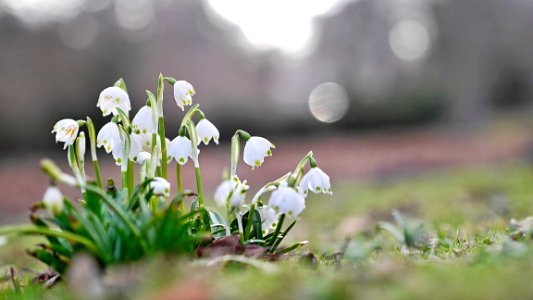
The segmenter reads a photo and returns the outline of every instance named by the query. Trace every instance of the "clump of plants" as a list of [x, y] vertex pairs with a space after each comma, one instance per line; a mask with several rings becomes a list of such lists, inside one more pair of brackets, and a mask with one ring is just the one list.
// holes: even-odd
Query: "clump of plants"
[[[237, 253], [258, 256], [274, 256], [289, 252], [304, 244], [300, 243], [281, 248], [280, 244], [296, 223], [305, 206], [308, 192], [332, 194], [329, 177], [318, 167], [312, 152], [308, 153], [293, 170], [259, 188], [253, 197], [248, 197], [250, 186], [236, 174], [241, 154], [241, 142], [245, 143], [242, 154], [244, 162], [253, 169], [261, 166], [267, 156], [271, 156], [274, 145], [263, 137], [254, 136], [243, 130], [237, 130], [231, 139], [230, 172], [216, 190], [214, 197], [215, 203], [225, 209], [225, 214], [220, 214], [205, 204], [200, 165], [200, 144], [219, 143], [219, 132], [198, 105], [192, 105], [195, 91], [192, 85], [185, 81], [159, 75], [156, 94], [148, 90], [146, 104], [130, 119], [131, 103], [125, 82], [121, 79], [101, 92], [96, 105], [110, 121], [97, 132], [90, 117], [81, 120], [63, 119], [55, 124], [52, 131], [57, 142], [63, 142], [72, 174], [65, 173], [50, 160], [42, 160], [42, 170], [51, 178], [51, 184], [44, 194], [43, 199], [32, 207], [30, 225], [17, 225], [0, 228], [0, 235], [37, 235], [46, 237], [46, 241], [28, 252], [60, 273], [64, 273], [76, 254], [82, 252], [92, 255], [103, 267], [138, 260], [151, 255], [165, 253], [193, 256], [210, 255], [221, 245], [231, 244]], [[188, 108], [180, 122], [171, 122], [179, 125], [179, 135], [170, 141], [165, 134], [165, 119], [163, 111], [163, 92], [166, 84], [172, 85], [177, 106], [183, 111]], [[99, 165], [97, 148], [102, 148], [113, 157], [122, 174], [119, 184], [112, 179], [102, 180]], [[186, 191], [182, 185], [183, 177], [193, 175], [182, 173], [182, 166], [191, 161], [194, 165], [196, 188]], [[60, 184], [78, 188], [81, 194], [80, 199], [69, 199], [61, 193]], [[91, 178], [86, 173], [86, 135], [95, 177]], [[175, 167], [177, 194], [171, 196], [171, 185], [166, 176]]]

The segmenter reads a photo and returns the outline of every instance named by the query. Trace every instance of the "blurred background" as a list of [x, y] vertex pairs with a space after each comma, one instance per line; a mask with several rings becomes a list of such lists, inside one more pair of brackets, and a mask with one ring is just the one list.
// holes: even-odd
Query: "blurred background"
[[[50, 133], [53, 124], [62, 117], [82, 118], [89, 114], [99, 126], [105, 122], [95, 104], [101, 90], [123, 77], [127, 83], [134, 113], [146, 101], [144, 89], [155, 90], [158, 73], [192, 82], [197, 92], [194, 101], [201, 104], [208, 117], [220, 130], [225, 142], [238, 127], [268, 138], [278, 146], [263, 167], [253, 172], [241, 164], [242, 177], [257, 185], [285, 173], [310, 149], [314, 150], [320, 165], [335, 180], [364, 180], [442, 167], [492, 163], [524, 158], [528, 151], [533, 95], [533, 2], [529, 0], [317, 0], [310, 1], [191, 0], [0, 0], [0, 181], [0, 217], [23, 211], [41, 196], [47, 184], [46, 178], [39, 173], [38, 160], [44, 156], [51, 156], [66, 165], [65, 155]], [[203, 150], [201, 159], [208, 189], [213, 191], [224, 167], [229, 165], [229, 147], [223, 143], [218, 149], [210, 147]], [[177, 122], [183, 114], [175, 105], [171, 91], [167, 86], [165, 105], [167, 134], [172, 139], [177, 133]], [[109, 159], [104, 174], [111, 176], [119, 173]]]

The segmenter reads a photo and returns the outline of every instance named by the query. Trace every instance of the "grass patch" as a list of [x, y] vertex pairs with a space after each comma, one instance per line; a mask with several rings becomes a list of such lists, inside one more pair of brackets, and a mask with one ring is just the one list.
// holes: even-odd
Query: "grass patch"
[[[309, 239], [311, 243], [297, 255], [289, 256], [277, 264], [264, 261], [229, 259], [216, 261], [212, 259], [189, 261], [162, 257], [130, 266], [111, 269], [101, 280], [110, 296], [125, 298], [162, 298], [167, 295], [198, 296], [219, 299], [418, 299], [528, 299], [533, 292], [529, 279], [533, 274], [533, 248], [529, 236], [513, 237], [508, 225], [511, 218], [521, 219], [533, 214], [533, 170], [524, 164], [517, 163], [510, 165], [472, 169], [456, 169], [406, 178], [399, 178], [370, 183], [344, 182], [334, 186], [334, 197], [311, 195], [301, 221], [297, 224], [286, 242]], [[0, 248], [2, 272], [7, 272], [7, 265], [44, 272], [43, 267], [24, 254], [24, 248], [35, 243], [36, 239], [20, 239]], [[24, 299], [42, 298], [42, 296], [72, 298], [76, 291], [61, 282], [50, 289], [43, 289], [38, 286], [24, 290]], [[387, 222], [401, 233], [411, 233], [416, 242], [410, 247], [386, 230], [380, 229], [381, 222]], [[3, 279], [4, 297], [22, 296], [13, 292], [9, 280]], [[390, 214], [396, 209], [405, 219], [405, 229]]]

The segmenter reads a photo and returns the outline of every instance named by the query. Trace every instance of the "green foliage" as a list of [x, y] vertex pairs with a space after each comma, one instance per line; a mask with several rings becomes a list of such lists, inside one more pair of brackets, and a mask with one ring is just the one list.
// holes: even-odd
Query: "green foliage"
[[84, 195], [84, 200], [78, 208], [68, 199], [64, 199], [64, 208], [61, 212], [51, 217], [46, 214], [40, 215], [36, 213], [32, 214], [32, 221], [38, 229], [46, 229], [55, 228], [62, 232], [70, 233], [73, 238], [56, 237], [55, 231], [44, 234], [49, 242], [29, 252], [35, 257], [60, 273], [64, 273], [74, 255], [80, 252], [87, 252], [94, 256], [105, 267], [110, 265], [132, 261], [154, 254], [164, 252], [191, 255], [197, 247], [210, 237], [210, 223], [207, 211], [203, 208], [198, 208], [184, 215], [179, 208], [186, 194], [179, 194], [169, 203], [162, 203], [152, 192], [149, 186], [151, 180], [147, 180], [136, 188], [130, 201], [126, 192], [110, 189], [104, 191], [94, 186], [87, 186]]

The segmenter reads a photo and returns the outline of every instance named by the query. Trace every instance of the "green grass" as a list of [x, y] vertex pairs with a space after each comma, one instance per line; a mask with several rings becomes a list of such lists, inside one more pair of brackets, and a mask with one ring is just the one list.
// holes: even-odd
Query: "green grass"
[[[307, 239], [311, 242], [300, 253], [314, 252], [318, 259], [314, 264], [296, 255], [277, 263], [259, 261], [229, 262], [218, 264], [211, 259], [192, 262], [173, 258], [161, 258], [130, 266], [126, 270], [119, 268], [110, 270], [105, 281], [112, 291], [121, 297], [139, 298], [195, 293], [219, 299], [490, 299], [528, 299], [533, 293], [533, 246], [529, 237], [513, 241], [509, 236], [508, 223], [511, 218], [519, 219], [533, 215], [533, 169], [520, 162], [500, 166], [471, 169], [456, 169], [368, 183], [356, 182], [335, 183], [333, 197], [311, 195], [307, 201], [307, 207], [286, 243]], [[407, 219], [410, 230], [423, 223], [422, 246], [402, 252], [400, 242], [378, 226], [382, 220], [396, 225], [391, 213], [395, 209]], [[25, 246], [36, 241], [25, 239], [0, 248], [0, 271], [4, 272], [8, 263], [20, 269], [26, 267], [42, 270], [43, 266], [36, 264], [23, 254]], [[52, 297], [59, 295], [66, 297], [65, 284], [61, 283], [48, 290], [30, 289], [24, 294], [25, 299], [38, 298], [43, 293]], [[121, 278], [127, 288], [116, 288], [117, 278]], [[344, 250], [344, 258], [335, 258], [333, 254]], [[128, 281], [132, 273], [138, 275]], [[7, 292], [6, 296], [14, 296], [13, 292]], [[9, 284], [3, 284], [10, 291]]]

